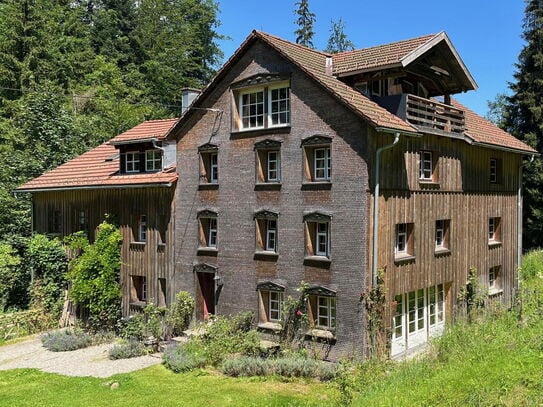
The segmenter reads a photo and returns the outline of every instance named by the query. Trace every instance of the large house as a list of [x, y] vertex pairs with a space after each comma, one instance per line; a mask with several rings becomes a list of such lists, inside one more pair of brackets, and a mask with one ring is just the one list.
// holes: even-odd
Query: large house
[[[391, 356], [401, 355], [440, 333], [457, 308], [459, 290], [465, 287], [468, 269], [475, 268], [490, 297], [507, 304], [512, 300], [521, 250], [521, 185], [522, 157], [537, 152], [455, 101], [450, 95], [475, 89], [477, 85], [445, 33], [332, 55], [304, 47], [254, 30], [179, 120], [146, 122], [82, 156], [18, 188], [34, 195], [34, 229], [39, 232], [66, 234], [84, 226], [90, 231], [107, 210], [118, 215], [123, 231], [123, 313], [131, 313], [148, 300], [168, 305], [180, 289], [192, 292], [196, 299], [195, 318], [205, 320], [212, 314], [232, 314], [247, 309], [255, 312], [258, 329], [272, 333], [281, 329], [282, 304], [288, 296], [297, 297], [303, 282], [307, 299], [307, 337], [326, 344], [329, 355], [368, 354], [367, 321], [364, 295], [377, 281], [377, 273], [382, 272], [387, 295], [386, 320], [391, 331]], [[175, 164], [171, 152], [177, 145]]]

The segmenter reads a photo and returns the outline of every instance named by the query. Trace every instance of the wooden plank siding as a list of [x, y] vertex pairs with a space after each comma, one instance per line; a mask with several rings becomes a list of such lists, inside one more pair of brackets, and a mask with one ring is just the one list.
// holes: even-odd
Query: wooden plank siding
[[[517, 232], [517, 196], [521, 155], [503, 151], [473, 146], [464, 141], [430, 135], [419, 138], [401, 136], [400, 142], [391, 149], [383, 152], [380, 182], [378, 267], [386, 269], [385, 278], [388, 300], [392, 301], [396, 295], [444, 283], [446, 288], [448, 319], [455, 310], [459, 291], [466, 283], [468, 270], [472, 267], [476, 268], [482, 285], [488, 288], [488, 272], [490, 267], [500, 266], [500, 287], [504, 292], [496, 297], [506, 304], [510, 304], [516, 286], [518, 237]], [[395, 224], [413, 223], [413, 259], [398, 261], [395, 257]], [[426, 183], [419, 181], [419, 163], [420, 151], [432, 151], [438, 155], [436, 182]], [[435, 249], [435, 228], [437, 220], [449, 220], [449, 252], [438, 254]], [[488, 223], [491, 217], [501, 218], [499, 244], [489, 244]], [[490, 183], [490, 158], [496, 159], [499, 164], [498, 182]], [[392, 136], [376, 135], [376, 148], [393, 142]], [[371, 215], [373, 209], [373, 192], [372, 188], [369, 209]], [[370, 236], [373, 230], [370, 226]]]
[[[131, 276], [146, 276], [147, 286], [147, 301], [166, 306], [172, 302], [175, 295], [171, 282], [173, 281], [174, 231], [174, 188], [150, 187], [146, 188], [81, 190], [73, 190], [33, 193], [34, 231], [38, 233], [46, 233], [51, 235], [66, 236], [78, 230], [78, 212], [84, 210], [87, 214], [89, 237], [91, 241], [95, 238], [96, 228], [104, 219], [106, 214], [111, 214], [118, 221], [123, 240], [121, 251], [122, 266], [120, 278], [123, 296], [122, 305], [123, 316], [138, 310], [139, 306], [129, 306], [136, 301]], [[147, 242], [137, 242], [139, 215], [146, 215], [147, 231]], [[50, 220], [56, 210], [61, 214], [61, 230], [57, 233], [52, 233]]]

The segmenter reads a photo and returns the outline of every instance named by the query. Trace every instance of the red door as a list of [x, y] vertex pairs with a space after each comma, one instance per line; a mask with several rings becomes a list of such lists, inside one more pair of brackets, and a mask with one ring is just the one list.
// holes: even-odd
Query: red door
[[198, 313], [197, 317], [201, 320], [207, 320], [211, 314], [215, 314], [215, 286], [214, 273], [202, 272], [197, 272], [198, 294]]

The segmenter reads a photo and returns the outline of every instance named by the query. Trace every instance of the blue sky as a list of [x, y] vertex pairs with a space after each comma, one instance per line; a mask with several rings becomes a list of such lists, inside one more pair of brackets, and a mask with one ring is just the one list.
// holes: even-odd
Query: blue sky
[[[456, 95], [457, 100], [483, 116], [488, 112], [487, 101], [494, 99], [497, 94], [507, 92], [507, 82], [512, 81], [519, 53], [524, 43], [521, 38], [524, 7], [524, 0], [457, 0], [448, 2], [436, 0], [379, 0], [309, 0], [310, 9], [316, 16], [314, 43], [317, 49], [325, 49], [328, 39], [331, 19], [342, 18], [345, 23], [347, 35], [358, 49], [442, 31], [446, 32], [479, 86], [478, 90]], [[221, 0], [220, 5], [220, 19], [222, 24], [218, 31], [232, 39], [219, 42], [227, 60], [254, 28], [294, 42], [295, 0], [260, 1], [256, 0]]]

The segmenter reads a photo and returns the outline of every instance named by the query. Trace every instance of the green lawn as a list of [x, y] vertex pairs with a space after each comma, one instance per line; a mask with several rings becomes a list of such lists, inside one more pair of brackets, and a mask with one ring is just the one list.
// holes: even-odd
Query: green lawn
[[[201, 371], [184, 374], [175, 374], [165, 368], [160, 364], [134, 373], [117, 375], [107, 379], [89, 378], [77, 378], [45, 373], [30, 369], [20, 369], [0, 372], [0, 405], [12, 407], [23, 406], [39, 407], [46, 406], [86, 406], [128, 407], [147, 406], [159, 407], [166, 406], [202, 407], [221, 406], [304, 406], [335, 405], [334, 393], [329, 385], [308, 381], [297, 380], [289, 381], [254, 379], [233, 379], [218, 374]], [[113, 381], [119, 382], [119, 388], [113, 390], [106, 384]]]

